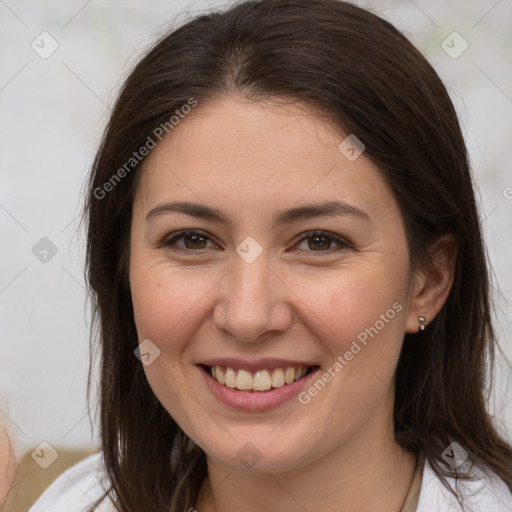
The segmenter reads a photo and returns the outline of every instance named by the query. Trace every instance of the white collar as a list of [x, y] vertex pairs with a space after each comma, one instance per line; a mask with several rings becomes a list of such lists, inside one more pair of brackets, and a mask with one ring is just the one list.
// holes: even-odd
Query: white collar
[[512, 492], [501, 479], [492, 473], [486, 474], [479, 472], [479, 479], [472, 481], [457, 481], [451, 477], [446, 480], [461, 498], [462, 506], [454, 495], [445, 487], [426, 459], [425, 461], [420, 496], [416, 512], [512, 512]]

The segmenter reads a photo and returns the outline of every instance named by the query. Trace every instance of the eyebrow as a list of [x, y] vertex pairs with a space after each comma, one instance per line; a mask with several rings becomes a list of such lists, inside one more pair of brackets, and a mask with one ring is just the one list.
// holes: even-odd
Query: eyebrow
[[[337, 200], [333, 200], [318, 204], [312, 204], [288, 209], [276, 212], [272, 215], [274, 227], [290, 224], [297, 221], [330, 216], [351, 216], [371, 223], [373, 222], [369, 215], [364, 211], [345, 202]], [[219, 222], [231, 227], [232, 223], [224, 213], [219, 209], [201, 204], [183, 201], [177, 201], [156, 205], [146, 216], [146, 222], [158, 216], [171, 213], [180, 213], [199, 218]]]

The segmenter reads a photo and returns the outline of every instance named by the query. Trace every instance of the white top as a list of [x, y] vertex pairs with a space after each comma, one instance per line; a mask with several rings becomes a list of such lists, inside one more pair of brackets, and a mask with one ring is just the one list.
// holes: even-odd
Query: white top
[[[490, 477], [482, 474], [480, 479], [472, 482], [456, 482], [452, 479], [449, 480], [451, 486], [459, 492], [463, 499], [462, 509], [456, 499], [442, 483], [425, 459], [420, 497], [416, 512], [512, 512], [512, 493], [503, 481], [494, 475]], [[106, 486], [106, 478], [101, 453], [95, 453], [66, 471], [58, 478], [50, 486], [28, 512], [86, 512], [93, 502], [102, 495]], [[115, 512], [115, 508], [108, 497], [94, 510], [98, 512]]]

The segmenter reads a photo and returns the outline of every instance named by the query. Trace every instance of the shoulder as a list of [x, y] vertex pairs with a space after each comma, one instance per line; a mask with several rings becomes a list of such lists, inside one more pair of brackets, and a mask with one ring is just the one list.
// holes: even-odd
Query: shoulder
[[512, 512], [512, 492], [502, 480], [492, 473], [486, 474], [479, 472], [478, 478], [473, 481], [457, 481], [453, 479], [448, 479], [449, 484], [461, 498], [462, 506], [456, 498], [443, 484], [426, 459], [423, 473], [423, 477], [417, 512], [461, 512]]
[[[107, 487], [102, 454], [98, 452], [88, 457], [66, 471], [53, 482], [32, 507], [29, 512], [70, 512], [85, 512], [89, 510], [93, 503], [103, 495]], [[116, 510], [111, 501], [107, 497], [95, 510], [99, 512], [112, 512]]]

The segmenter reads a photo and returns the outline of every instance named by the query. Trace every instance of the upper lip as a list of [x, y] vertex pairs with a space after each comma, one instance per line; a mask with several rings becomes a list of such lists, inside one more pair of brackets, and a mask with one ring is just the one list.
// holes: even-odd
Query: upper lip
[[250, 371], [255, 371], [263, 369], [268, 369], [294, 367], [303, 367], [319, 366], [315, 363], [293, 360], [289, 359], [265, 358], [250, 361], [245, 359], [235, 358], [231, 358], [214, 358], [205, 360], [198, 363], [207, 366], [225, 366]]

